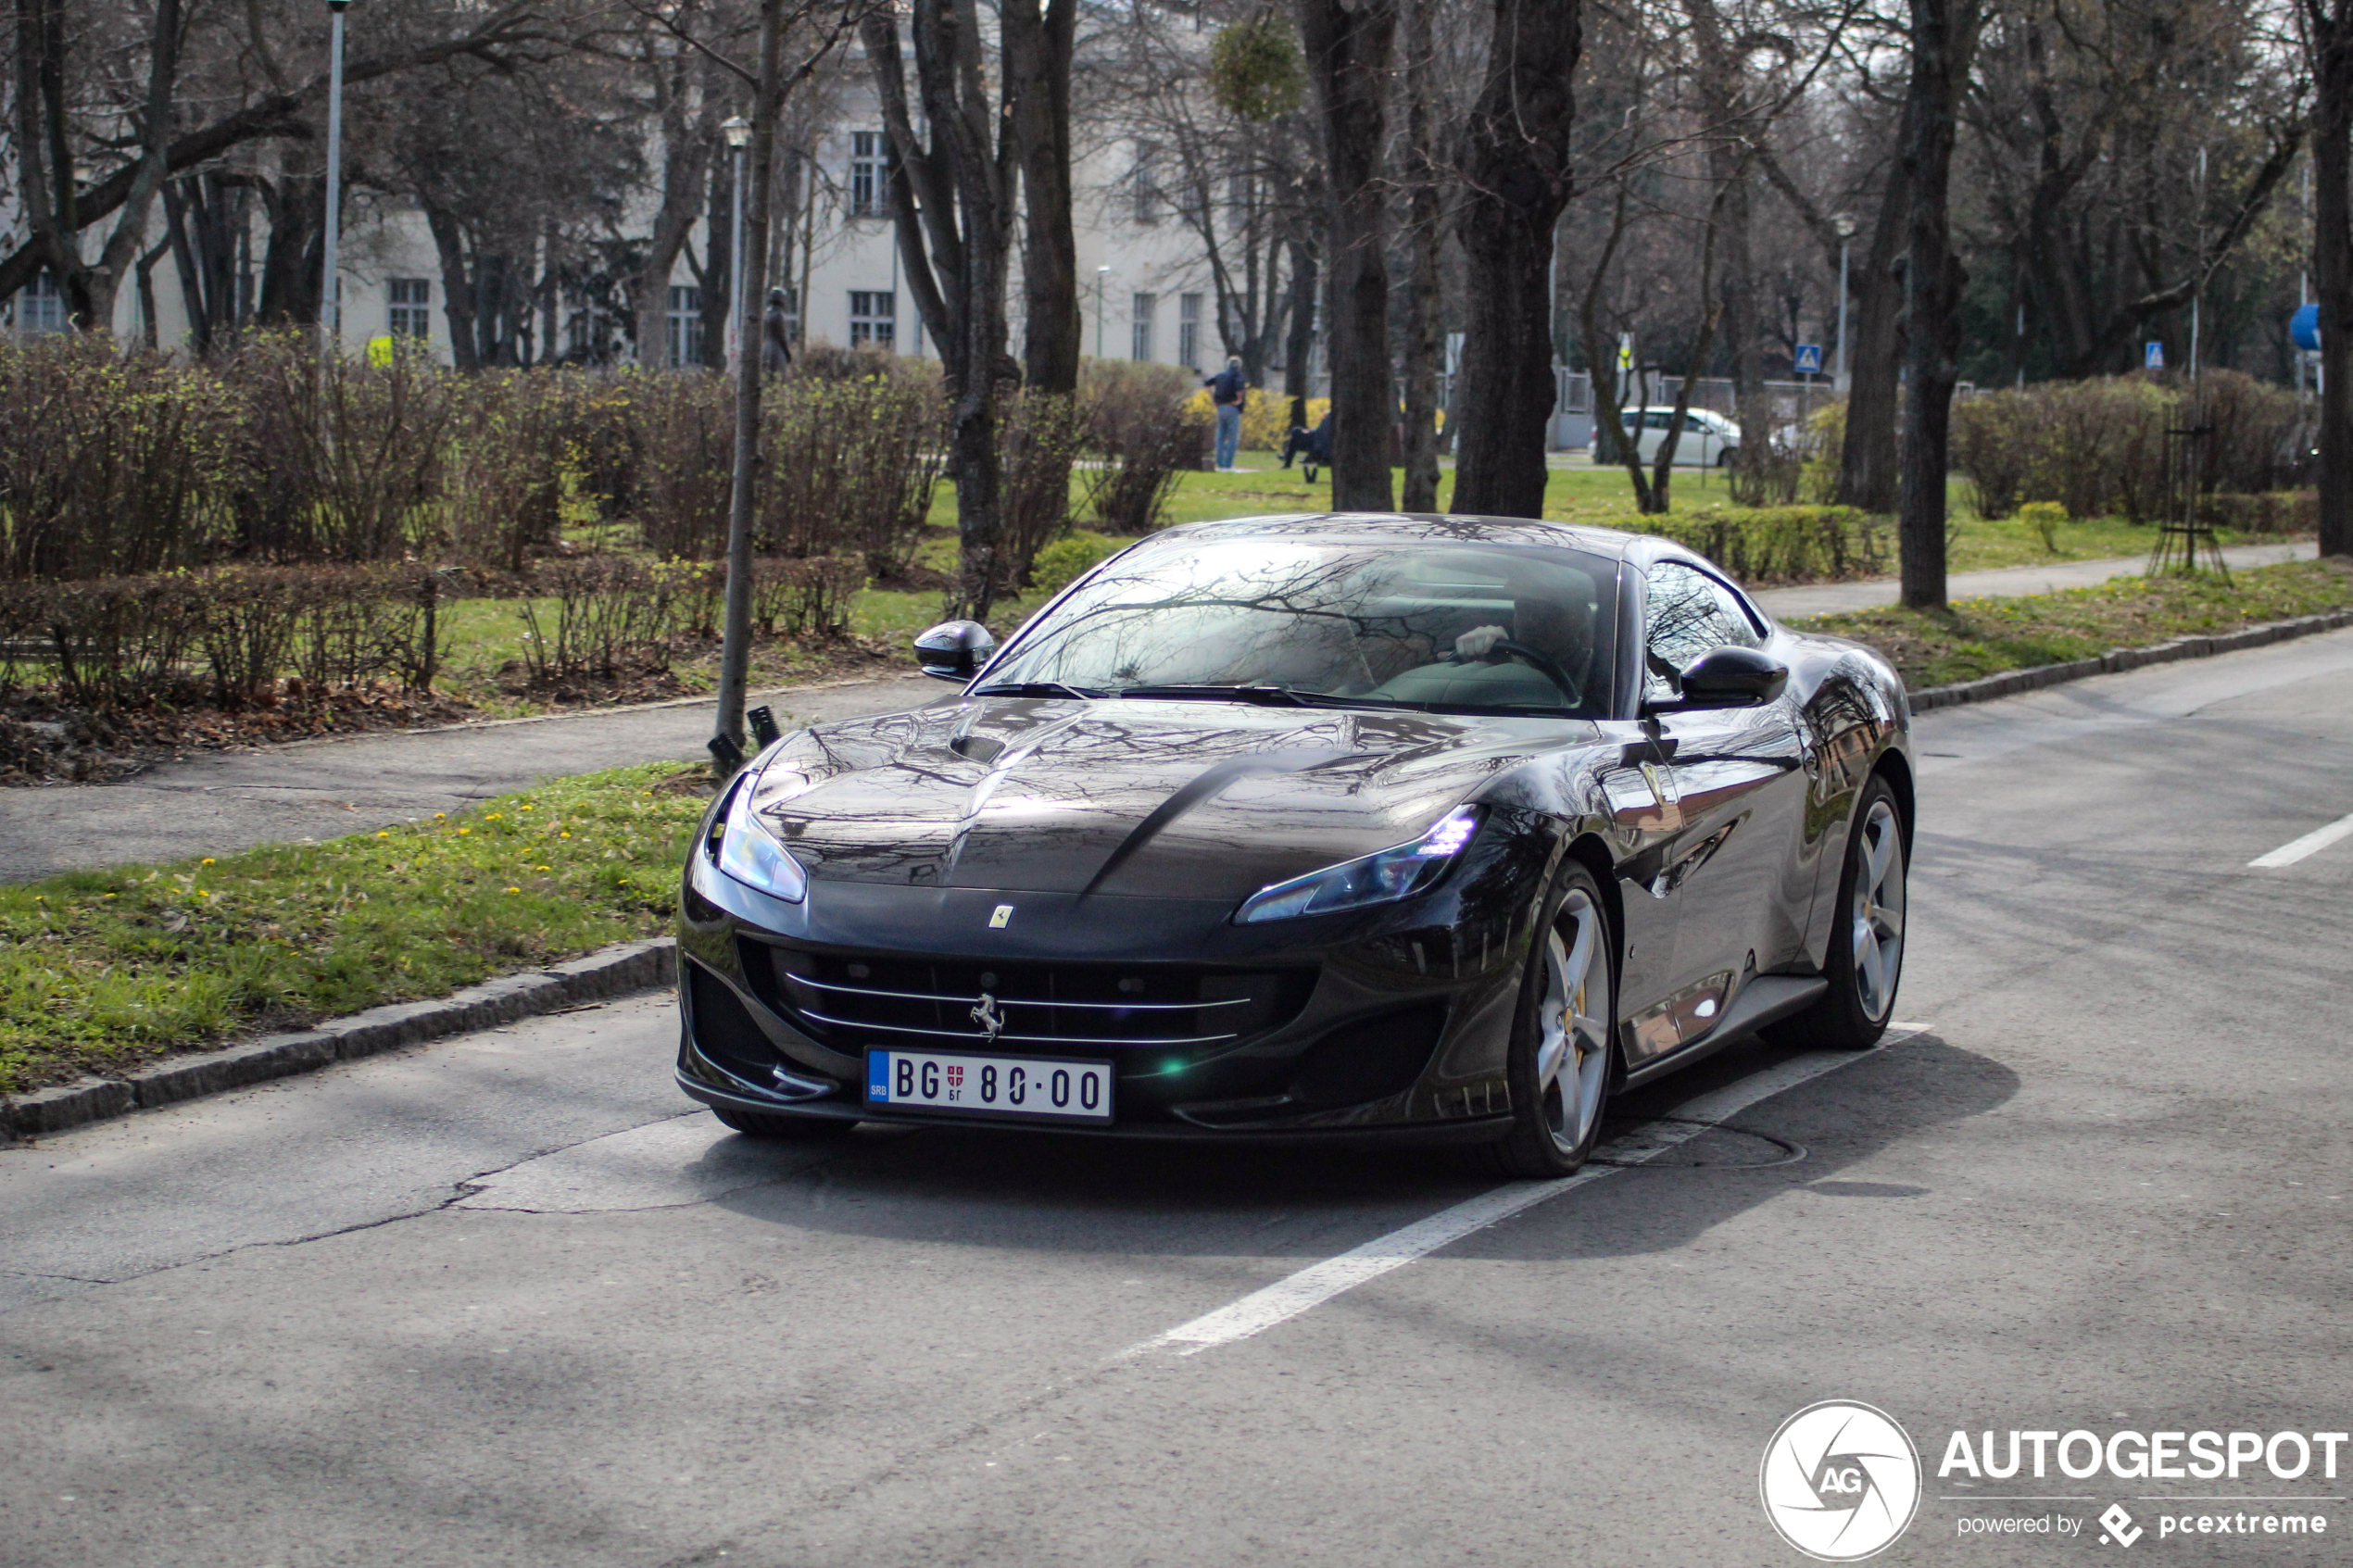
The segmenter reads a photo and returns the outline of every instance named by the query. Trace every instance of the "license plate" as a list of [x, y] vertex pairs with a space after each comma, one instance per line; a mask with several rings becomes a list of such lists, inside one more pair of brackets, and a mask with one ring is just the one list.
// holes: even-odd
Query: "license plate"
[[1113, 1071], [1111, 1062], [975, 1056], [946, 1053], [875, 1050], [868, 1053], [866, 1102], [873, 1106], [952, 1111], [958, 1114], [1099, 1124], [1111, 1123]]

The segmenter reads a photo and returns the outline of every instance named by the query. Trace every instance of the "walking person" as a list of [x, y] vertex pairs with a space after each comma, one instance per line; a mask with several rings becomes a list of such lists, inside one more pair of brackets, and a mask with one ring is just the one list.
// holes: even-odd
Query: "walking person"
[[763, 321], [763, 338], [761, 349], [761, 366], [764, 375], [782, 375], [789, 370], [792, 358], [788, 339], [787, 296], [782, 288], [769, 290]]
[[1241, 359], [1238, 356], [1229, 358], [1224, 370], [1202, 383], [1210, 389], [1216, 418], [1215, 470], [1224, 474], [1235, 471], [1246, 386]]

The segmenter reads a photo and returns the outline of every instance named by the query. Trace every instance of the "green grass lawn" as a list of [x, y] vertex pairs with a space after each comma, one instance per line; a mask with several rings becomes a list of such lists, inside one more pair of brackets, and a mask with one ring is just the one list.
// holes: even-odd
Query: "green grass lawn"
[[675, 907], [675, 873], [707, 797], [708, 771], [668, 764], [583, 775], [490, 801], [479, 809], [314, 845], [272, 847], [169, 864], [78, 872], [0, 889], [0, 1092], [15, 1093], [93, 1073], [122, 1074], [167, 1055], [397, 1001], [442, 996], [470, 984], [666, 930]]
[[1800, 620], [1793, 625], [1869, 643], [1891, 659], [1913, 690], [1965, 682], [2005, 671], [2095, 657], [2107, 651], [2353, 607], [2353, 571], [2310, 561], [2240, 571], [2226, 583], [2217, 577], [2119, 578], [2106, 584], [2042, 596], [1960, 600], [1944, 612], [1919, 612], [1893, 607]]

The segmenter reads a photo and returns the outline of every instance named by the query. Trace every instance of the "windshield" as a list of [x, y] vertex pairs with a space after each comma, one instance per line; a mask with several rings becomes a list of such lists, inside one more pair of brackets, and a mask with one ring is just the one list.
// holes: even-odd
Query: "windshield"
[[1140, 549], [1107, 567], [1023, 634], [981, 687], [1060, 685], [1081, 695], [1201, 696], [1206, 688], [1275, 688], [1304, 697], [1444, 711], [1539, 712], [1589, 718], [1607, 717], [1614, 656], [1616, 561], [1567, 548], [1520, 546], [1226, 538]]

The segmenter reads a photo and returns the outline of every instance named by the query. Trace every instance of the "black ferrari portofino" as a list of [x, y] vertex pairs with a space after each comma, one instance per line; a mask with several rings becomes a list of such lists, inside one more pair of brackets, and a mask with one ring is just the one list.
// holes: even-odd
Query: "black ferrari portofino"
[[950, 621], [916, 640], [925, 671], [962, 689], [913, 711], [812, 727], [772, 743], [720, 794], [687, 864], [681, 911], [682, 1087], [742, 1133], [808, 1136], [869, 1121], [991, 1123], [1171, 1139], [1407, 1137], [1483, 1142], [1516, 1174], [1566, 1174], [1588, 1156], [1608, 1096], [1766, 1027], [1828, 1047], [1863, 1048], [1884, 1030], [1900, 974], [1913, 796], [1908, 709], [1897, 675], [1868, 648], [1779, 628], [1706, 561], [1658, 538], [1512, 520], [1337, 514], [1222, 521], [1152, 534], [1079, 578], [999, 649], [980, 625]]

